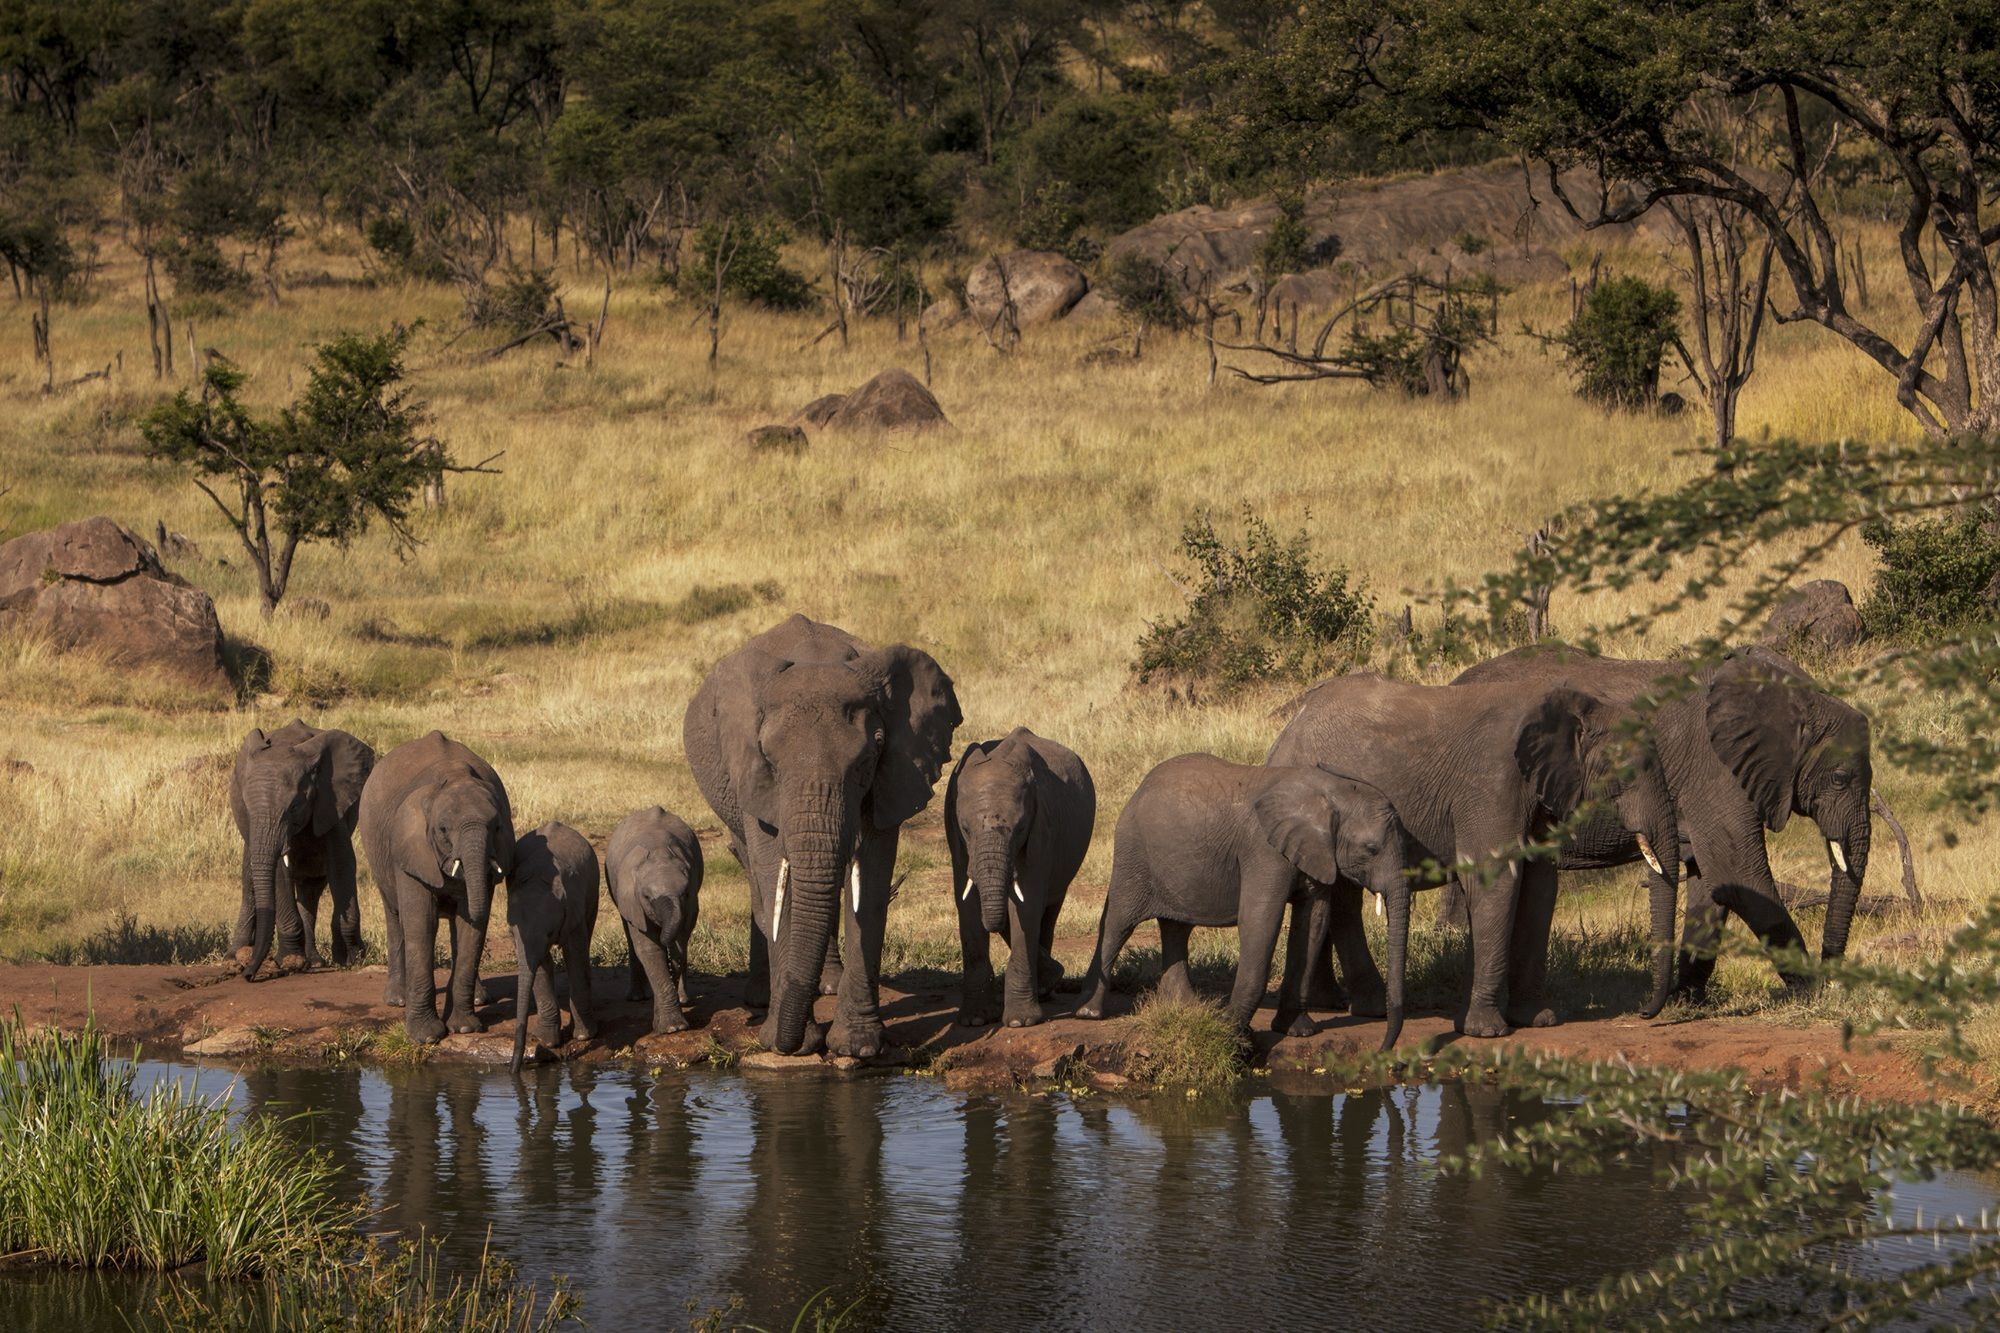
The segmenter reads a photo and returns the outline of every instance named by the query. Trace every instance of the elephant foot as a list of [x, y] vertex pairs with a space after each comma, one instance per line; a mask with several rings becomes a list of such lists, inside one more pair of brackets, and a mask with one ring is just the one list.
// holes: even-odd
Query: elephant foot
[[1038, 1025], [1045, 1020], [1045, 1015], [1040, 1005], [1036, 1003], [1007, 1008], [1003, 1014], [1004, 1025], [1010, 1028], [1018, 1028]]
[[675, 1009], [656, 1011], [652, 1024], [652, 1032], [661, 1035], [685, 1031], [690, 1027], [689, 1021], [681, 1010]]
[[651, 998], [649, 988], [636, 982], [628, 986], [624, 996], [625, 1001], [635, 1003], [644, 1001]]
[[434, 1044], [439, 1041], [446, 1035], [447, 1025], [434, 1014], [425, 1015], [421, 1014], [406, 1018], [406, 1034], [413, 1043], [424, 1045]]
[[830, 966], [823, 969], [819, 983], [818, 993], [823, 996], [833, 996], [839, 994], [843, 973], [841, 966]]
[[278, 961], [279, 970], [286, 973], [296, 973], [310, 970], [313, 961], [300, 954], [294, 953], [281, 956]]
[[473, 1001], [475, 1007], [483, 1007], [493, 1003], [493, 996], [486, 981], [482, 978], [475, 985]]
[[883, 1026], [877, 1018], [850, 1022], [837, 1018], [826, 1035], [826, 1049], [834, 1054], [864, 1059], [875, 1057], [884, 1049], [886, 1042]]
[[958, 1013], [957, 1020], [960, 1025], [974, 1028], [994, 1025], [997, 1016], [993, 1008], [990, 1004], [963, 1006]]
[[1508, 1035], [1513, 1030], [1498, 1010], [1492, 1005], [1472, 1006], [1457, 1026], [1460, 1033], [1467, 1036], [1485, 1038], [1494, 1038]]
[[469, 1010], [460, 1010], [455, 1007], [451, 1018], [444, 1023], [450, 1032], [462, 1034], [473, 1033], [484, 1033], [487, 1029], [487, 1025]]
[[1080, 1019], [1091, 1020], [1102, 1020], [1105, 1015], [1106, 996], [1101, 992], [1090, 997], [1073, 1011], [1072, 1016]]
[[809, 1019], [804, 1025], [799, 1046], [790, 1052], [780, 1050], [776, 1016], [773, 1012], [759, 1028], [759, 1039], [766, 1048], [779, 1053], [800, 1056], [819, 1054], [825, 1045], [825, 1034], [820, 1024]]
[[404, 993], [399, 985], [392, 984], [384, 988], [382, 1000], [383, 1005], [396, 1009], [404, 1008], [406, 1004]]
[[1378, 1018], [1387, 1016], [1386, 988], [1358, 986], [1348, 995], [1346, 1008], [1351, 1015], [1358, 1017]]
[[1298, 1037], [1312, 1036], [1317, 1030], [1317, 1026], [1313, 1019], [1305, 1012], [1288, 1013], [1281, 1011], [1274, 1015], [1271, 1025], [1271, 1031], [1287, 1036]]
[[560, 1026], [558, 1022], [551, 1021], [545, 1023], [537, 1022], [533, 1030], [533, 1040], [542, 1047], [553, 1049], [561, 1045]]
[[1561, 1025], [1562, 1019], [1552, 1008], [1544, 1006], [1530, 1011], [1518, 1011], [1507, 1013], [1506, 1020], [1516, 1028], [1547, 1028]]
[[234, 960], [239, 968], [247, 968], [254, 956], [254, 947], [245, 944], [234, 951]]

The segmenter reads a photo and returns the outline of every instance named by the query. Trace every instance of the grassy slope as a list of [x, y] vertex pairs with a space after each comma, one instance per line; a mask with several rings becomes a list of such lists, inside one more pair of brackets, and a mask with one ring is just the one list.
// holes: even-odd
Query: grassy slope
[[[447, 512], [420, 520], [421, 549], [399, 561], [383, 536], [301, 554], [290, 599], [323, 599], [331, 616], [258, 619], [252, 583], [220, 517], [187, 481], [142, 459], [130, 418], [154, 395], [134, 268], [116, 247], [92, 304], [56, 310], [54, 342], [63, 375], [124, 357], [114, 381], [41, 398], [21, 305], [0, 324], [0, 536], [102, 511], [149, 535], [158, 519], [201, 544], [177, 569], [214, 595], [225, 629], [273, 654], [270, 690], [242, 711], [188, 709], [170, 685], [53, 656], [34, 644], [0, 644], [0, 755], [33, 767], [0, 767], [0, 955], [72, 945], [129, 913], [142, 929], [226, 925], [236, 907], [235, 840], [224, 802], [227, 767], [243, 730], [303, 716], [352, 729], [383, 748], [440, 726], [490, 757], [506, 777], [523, 828], [557, 817], [600, 837], [632, 806], [654, 800], [712, 827], [680, 756], [680, 711], [707, 664], [791, 609], [931, 650], [954, 675], [968, 717], [961, 743], [1024, 723], [1073, 745], [1094, 768], [1103, 804], [1097, 845], [1065, 913], [1066, 935], [1093, 931], [1117, 808], [1151, 764], [1189, 749], [1260, 759], [1287, 688], [1189, 708], [1131, 686], [1127, 662], [1146, 621], [1174, 611], [1173, 540], [1189, 512], [1205, 505], [1227, 520], [1245, 502], [1286, 529], [1309, 525], [1321, 554], [1366, 576], [1386, 616], [1416, 590], [1492, 568], [1548, 512], [1580, 498], [1674, 482], [1701, 465], [1684, 454], [1705, 422], [1606, 415], [1569, 395], [1558, 365], [1518, 334], [1473, 360], [1470, 403], [1438, 406], [1346, 385], [1206, 388], [1198, 342], [1155, 337], [1138, 365], [1080, 366], [1111, 325], [1032, 330], [1012, 358], [961, 332], [934, 340], [934, 389], [958, 429], [942, 439], [816, 439], [804, 458], [745, 454], [741, 432], [894, 364], [921, 370], [921, 351], [882, 326], [806, 348], [815, 319], [733, 314], [712, 380], [691, 314], [636, 279], [613, 294], [608, 338], [594, 368], [560, 367], [547, 343], [489, 363], [446, 345], [458, 308], [452, 292], [420, 287], [291, 289], [284, 303], [198, 320], [197, 336], [253, 373], [252, 395], [275, 403], [297, 385], [313, 338], [422, 317], [413, 376], [461, 460], [504, 450], [504, 476], [454, 478]], [[1773, 328], [1743, 410], [1745, 431], [1886, 437], [1908, 431], [1881, 372], [1815, 327]], [[1878, 783], [1911, 824], [1933, 909], [1914, 939], [1936, 938], [1974, 894], [1993, 839], [1977, 830], [1947, 850], [1913, 780], [1885, 772]], [[891, 915], [890, 963], [956, 965], [941, 841], [917, 835], [904, 843], [908, 881]], [[740, 957], [745, 908], [737, 867], [721, 855], [705, 902], [700, 955], [718, 966]], [[1639, 919], [1642, 898], [1622, 879], [1565, 893], [1558, 928], [1597, 937]], [[1780, 878], [1823, 883], [1818, 841], [1798, 821], [1773, 847]], [[1551, 325], [1567, 312], [1567, 293], [1550, 287], [1507, 297], [1502, 325]], [[1709, 622], [1695, 611], [1654, 625], [1628, 652], [1663, 655]], [[356, 271], [349, 241], [295, 245], [296, 269]], [[1859, 546], [1838, 552], [1827, 572], [1863, 590], [1870, 560]], [[1558, 597], [1555, 619], [1573, 625], [1626, 607]], [[1723, 975], [1747, 995], [1762, 994], [1768, 969], [1738, 960]], [[1891, 890], [1895, 853], [1884, 836], [1870, 890]], [[1615, 253], [1613, 266], [1659, 271], [1656, 255]], [[379, 940], [379, 906], [364, 885], [365, 930]], [[600, 279], [566, 272], [578, 307]], [[1916, 701], [1917, 725], [1950, 725]]]

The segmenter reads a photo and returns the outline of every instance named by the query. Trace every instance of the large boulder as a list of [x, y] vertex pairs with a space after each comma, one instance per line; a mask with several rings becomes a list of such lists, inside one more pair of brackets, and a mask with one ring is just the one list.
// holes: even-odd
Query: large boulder
[[86, 649], [112, 664], [159, 666], [204, 689], [227, 693], [233, 689], [223, 659], [223, 637], [211, 598], [165, 569], [152, 545], [110, 519], [99, 515], [19, 537], [0, 546], [0, 628], [24, 628], [46, 636], [60, 649]]
[[847, 395], [827, 395], [812, 401], [796, 419], [831, 430], [923, 430], [951, 425], [935, 398], [919, 380], [900, 368], [883, 371]]
[[1089, 280], [1080, 268], [1061, 254], [1045, 251], [1019, 250], [988, 258], [967, 276], [965, 290], [967, 311], [983, 329], [995, 329], [1010, 298], [1013, 304], [1017, 329], [1062, 318], [1089, 291]]
[[1825, 651], [1852, 647], [1867, 638], [1866, 628], [1854, 605], [1849, 589], [1839, 581], [1823, 579], [1807, 582], [1780, 600], [1767, 619], [1762, 642], [1785, 651], [1801, 647]]

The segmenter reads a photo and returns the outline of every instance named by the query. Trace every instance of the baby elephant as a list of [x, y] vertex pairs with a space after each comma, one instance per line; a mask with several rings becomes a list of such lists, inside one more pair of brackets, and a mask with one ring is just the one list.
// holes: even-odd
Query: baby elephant
[[[1239, 958], [1228, 1014], [1243, 1031], [1265, 992], [1277, 935], [1288, 903], [1300, 906], [1340, 881], [1379, 893], [1388, 907], [1392, 957], [1406, 934], [1410, 886], [1404, 875], [1405, 837], [1398, 815], [1379, 789], [1317, 767], [1240, 765], [1201, 753], [1172, 758], [1150, 771], [1126, 805], [1116, 826], [1111, 879], [1079, 1018], [1102, 1018], [1114, 961], [1138, 923], [1155, 918], [1160, 925], [1163, 966], [1160, 993], [1177, 999], [1194, 997], [1187, 969], [1187, 946], [1192, 926], [1239, 926]], [[1294, 982], [1309, 945], [1304, 912], [1296, 911], [1273, 1030], [1301, 1036], [1311, 1029]], [[1394, 982], [1387, 1002], [1393, 1026], [1400, 1020], [1402, 997]]]
[[552, 1047], [561, 1043], [551, 946], [561, 945], [568, 981], [575, 1036], [584, 1040], [594, 1035], [589, 958], [598, 907], [599, 863], [591, 844], [573, 828], [551, 820], [515, 842], [515, 866], [507, 882], [507, 913], [517, 959], [516, 1015], [512, 1067], [517, 1073], [524, 1058], [531, 994], [539, 1045]]
[[1001, 1016], [1010, 1028], [1037, 1024], [1044, 1018], [1039, 1001], [1051, 994], [1062, 973], [1050, 951], [1063, 900], [1087, 852], [1096, 812], [1094, 784], [1083, 762], [1070, 749], [1018, 727], [1005, 738], [969, 745], [952, 775], [946, 791], [944, 819], [958, 905], [963, 964], [961, 1022], [978, 1027], [994, 1021], [989, 935], [1003, 934], [1011, 947]]
[[705, 862], [695, 834], [682, 819], [656, 805], [630, 814], [614, 829], [607, 848], [606, 869], [610, 895], [622, 918], [628, 946], [628, 999], [637, 1000], [649, 991], [653, 999], [653, 1033], [673, 1033], [690, 1026], [683, 1010], [688, 1003], [686, 976], [688, 943], [696, 924]]

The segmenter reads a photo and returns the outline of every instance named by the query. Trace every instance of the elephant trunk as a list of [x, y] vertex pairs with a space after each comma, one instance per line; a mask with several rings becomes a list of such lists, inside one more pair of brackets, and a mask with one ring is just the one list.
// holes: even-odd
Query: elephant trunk
[[287, 840], [283, 827], [275, 825], [255, 832], [249, 842], [253, 904], [252, 954], [242, 968], [243, 978], [253, 978], [268, 957], [275, 928], [275, 884], [280, 860], [285, 851]]
[[1851, 925], [1858, 904], [1870, 850], [1870, 828], [1865, 804], [1860, 814], [1842, 834], [1829, 836], [1829, 892], [1821, 954], [1822, 961], [1844, 957]]
[[782, 1054], [798, 1053], [803, 1046], [834, 921], [847, 863], [844, 802], [839, 787], [816, 787], [806, 791], [792, 808], [789, 836], [783, 840], [788, 868], [782, 922], [773, 923], [781, 937], [772, 943], [783, 963], [783, 986], [777, 998], [776, 1049]]
[[523, 1065], [532, 997], [532, 981], [540, 959], [531, 959], [520, 930], [517, 926], [512, 932], [516, 961], [515, 1030], [510, 1070], [517, 1074]]
[[1393, 879], [1377, 886], [1386, 908], [1387, 964], [1385, 1008], [1386, 1024], [1381, 1050], [1392, 1049], [1399, 1038], [1404, 1018], [1407, 947], [1412, 887], [1407, 876], [1397, 872]]
[[994, 830], [983, 834], [973, 860], [972, 874], [978, 889], [982, 924], [988, 932], [1005, 935], [1007, 928], [1007, 897], [1014, 883], [1011, 830]]
[[1641, 845], [1651, 854], [1646, 859], [1659, 864], [1647, 878], [1649, 905], [1649, 943], [1651, 954], [1651, 990], [1640, 1016], [1649, 1019], [1655, 1017], [1665, 1006], [1673, 985], [1674, 953], [1673, 933], [1678, 903], [1678, 885], [1681, 872], [1678, 829], [1669, 828], [1657, 831]]
[[482, 936], [487, 927], [493, 890], [493, 865], [490, 848], [491, 831], [484, 823], [473, 823], [460, 828], [454, 840], [454, 850], [460, 860], [459, 875], [465, 888], [466, 911], [469, 922]]

